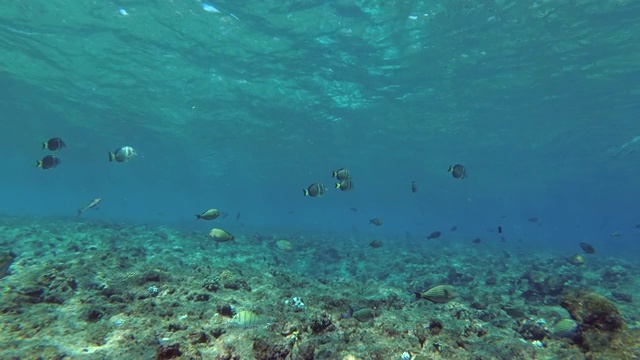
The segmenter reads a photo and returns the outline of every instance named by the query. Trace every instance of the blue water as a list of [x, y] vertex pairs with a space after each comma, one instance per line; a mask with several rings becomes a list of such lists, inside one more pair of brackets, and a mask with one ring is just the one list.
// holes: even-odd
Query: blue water
[[[74, 217], [78, 208], [97, 196], [104, 199], [99, 209], [82, 215], [88, 220], [154, 224], [204, 231], [210, 226], [193, 220], [193, 215], [214, 206], [230, 215], [219, 223], [233, 233], [283, 229], [420, 238], [433, 231], [459, 226], [455, 237], [499, 242], [496, 226], [503, 226], [507, 243], [521, 242], [532, 248], [575, 249], [579, 241], [591, 242], [606, 254], [631, 257], [640, 250], [638, 166], [640, 143], [632, 143], [614, 158], [619, 148], [640, 134], [638, 91], [639, 30], [635, 24], [640, 8], [631, 2], [586, 2], [576, 5], [537, 3], [527, 6], [408, 3], [400, 2], [375, 15], [363, 5], [323, 6], [321, 2], [306, 5], [214, 4], [223, 15], [203, 14], [196, 1], [170, 5], [151, 2], [124, 3], [130, 17], [116, 16], [117, 6], [102, 5], [96, 9], [64, 8], [69, 26], [59, 24], [51, 7], [49, 16], [34, 17], [14, 9], [0, 18], [3, 55], [0, 70], [0, 97], [3, 162], [0, 183], [0, 213], [13, 216], [32, 216], [40, 219]], [[69, 146], [58, 153], [62, 166], [46, 172], [32, 165], [48, 152], [39, 148], [42, 141], [59, 135]], [[347, 166], [354, 176], [355, 190], [343, 193], [333, 188], [332, 170]], [[123, 145], [134, 146], [141, 156], [125, 164], [108, 163], [107, 153]], [[302, 189], [315, 182], [322, 182], [330, 189], [323, 198], [302, 197]], [[446, 170], [453, 163], [465, 164], [470, 178], [456, 181]], [[409, 15], [430, 13], [434, 20], [406, 20]], [[352, 83], [341, 91], [321, 83]], [[86, 57], [80, 49], [84, 35], [90, 39]], [[45, 63], [63, 75], [48, 77]], [[381, 228], [368, 224], [373, 217], [384, 219]], [[413, 180], [419, 184], [419, 193], [409, 192]], [[537, 16], [539, 7], [553, 15]], [[31, 72], [24, 59], [34, 60]], [[339, 25], [328, 22], [335, 17], [341, 18]], [[526, 220], [538, 216], [539, 224]]]

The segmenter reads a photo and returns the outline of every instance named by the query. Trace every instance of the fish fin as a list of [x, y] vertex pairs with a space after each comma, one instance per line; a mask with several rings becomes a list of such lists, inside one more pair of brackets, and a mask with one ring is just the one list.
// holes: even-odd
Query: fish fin
[[302, 189], [304, 196], [308, 196], [309, 195], [309, 191], [306, 189]]
[[196, 215], [196, 219], [194, 220], [198, 220], [202, 218], [200, 214], [196, 214], [195, 217]]
[[115, 154], [111, 152], [108, 153], [109, 158], [109, 162], [112, 162], [115, 158]]
[[43, 162], [41, 160], [37, 160], [36, 162], [36, 166], [37, 168], [41, 168], [43, 164]]
[[48, 143], [44, 142], [42, 144], [42, 149], [47, 149], [48, 147]]

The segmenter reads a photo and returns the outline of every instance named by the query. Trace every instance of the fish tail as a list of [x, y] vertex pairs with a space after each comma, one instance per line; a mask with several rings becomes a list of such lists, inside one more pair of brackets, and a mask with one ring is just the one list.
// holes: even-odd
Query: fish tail
[[420, 292], [414, 292], [415, 298], [415, 300], [418, 300], [422, 298], [422, 296]]
[[83, 213], [83, 209], [79, 209], [77, 212], [77, 216], [79, 216]]
[[340, 183], [336, 183], [335, 186], [335, 188], [339, 189], [341, 187]]
[[42, 149], [47, 149], [48, 147], [48, 143], [44, 142], [42, 144]]
[[447, 171], [448, 172], [452, 172], [453, 168], [453, 165], [450, 165]]
[[195, 217], [196, 215], [196, 220], [198, 220], [202, 218], [200, 214], [196, 214]]
[[37, 160], [36, 162], [36, 166], [37, 168], [41, 168], [43, 164], [43, 162], [41, 160]]
[[332, 177], [337, 177], [337, 171], [333, 171], [332, 173]]
[[308, 196], [309, 195], [309, 191], [306, 189], [302, 189], [304, 196]]
[[108, 153], [109, 158], [109, 162], [112, 162], [114, 160], [115, 156], [115, 154], [111, 152]]

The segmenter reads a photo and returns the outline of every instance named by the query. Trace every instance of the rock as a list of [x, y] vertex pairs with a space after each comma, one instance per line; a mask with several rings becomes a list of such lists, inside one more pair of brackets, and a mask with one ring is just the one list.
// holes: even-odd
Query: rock
[[177, 343], [165, 346], [160, 346], [158, 350], [157, 359], [159, 360], [176, 358], [182, 354], [180, 350], [179, 349], [179, 344]]
[[318, 334], [328, 330], [331, 331], [335, 328], [332, 323], [330, 316], [325, 313], [322, 313], [317, 316], [313, 318], [309, 326], [313, 334]]
[[561, 302], [561, 306], [568, 310], [571, 315], [581, 326], [609, 332], [616, 331], [624, 327], [624, 321], [616, 307], [610, 301], [603, 297], [594, 293], [573, 292], [564, 296]]

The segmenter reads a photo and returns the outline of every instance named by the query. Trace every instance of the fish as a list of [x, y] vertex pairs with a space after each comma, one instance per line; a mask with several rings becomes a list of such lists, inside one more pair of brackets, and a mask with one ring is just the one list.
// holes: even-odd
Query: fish
[[568, 262], [572, 264], [577, 266], [582, 265], [586, 263], [586, 259], [581, 255], [579, 254], [577, 254], [568, 259]]
[[372, 308], [359, 308], [358, 310], [354, 310], [353, 306], [348, 306], [347, 311], [341, 315], [341, 318], [344, 319], [354, 318], [361, 322], [365, 322], [374, 318], [374, 314]]
[[344, 168], [341, 168], [332, 172], [332, 177], [333, 177], [340, 181], [347, 180], [351, 178], [350, 172], [349, 170]]
[[442, 233], [439, 231], [435, 231], [433, 232], [427, 236], [427, 239], [436, 239], [440, 237]]
[[458, 231], [457, 230], [457, 226], [453, 226], [450, 230], [452, 232]]
[[326, 187], [322, 184], [318, 183], [314, 183], [310, 185], [309, 185], [307, 189], [303, 189], [303, 192], [304, 196], [316, 197], [320, 197], [325, 193], [326, 189]]
[[353, 207], [351, 207], [350, 210], [354, 212], [357, 212], [359, 210], [357, 208]]
[[196, 214], [196, 220], [202, 219], [205, 220], [212, 220], [217, 218], [221, 215], [220, 214], [219, 210], [215, 209], [209, 209], [200, 214]]
[[12, 252], [8, 252], [0, 254], [0, 280], [8, 275], [9, 275], [9, 269], [11, 265], [16, 257], [16, 256], [17, 255]]
[[276, 241], [276, 247], [281, 250], [285, 251], [289, 251], [293, 249], [293, 245], [288, 241], [283, 239]]
[[335, 186], [336, 188], [341, 190], [342, 191], [348, 191], [352, 189], [353, 189], [353, 182], [350, 180], [352, 179], [345, 179], [340, 182], [335, 184]]
[[236, 216], [236, 221], [240, 219], [241, 214], [239, 211]]
[[620, 232], [616, 231], [612, 233], [611, 232], [610, 237], [619, 237], [623, 235]]
[[62, 139], [58, 137], [53, 137], [55, 138], [51, 138], [47, 141], [42, 143], [42, 149], [47, 149], [51, 151], [54, 151], [59, 150], [65, 147], [66, 147], [66, 145]]
[[216, 228], [210, 230], [209, 235], [210, 238], [217, 242], [223, 242], [234, 241], [234, 236], [224, 230]]
[[416, 193], [418, 190], [418, 186], [416, 182], [417, 181], [412, 181], [411, 184], [411, 191], [412, 193]]
[[113, 152], [108, 153], [109, 157], [109, 161], [111, 162], [115, 161], [120, 163], [124, 162], [128, 162], [130, 160], [134, 157], [138, 155], [135, 149], [129, 146], [124, 146], [117, 149]]
[[241, 327], [248, 328], [257, 326], [265, 324], [268, 321], [265, 317], [258, 315], [253, 312], [249, 311], [239, 311], [231, 318], [230, 322]]
[[219, 10], [214, 6], [207, 3], [203, 3], [201, 4], [203, 9], [204, 10], [208, 12], [216, 13], [220, 13], [220, 10]]
[[383, 223], [381, 219], [377, 218], [374, 218], [369, 220], [369, 223], [374, 225], [377, 226], [381, 226]]
[[456, 165], [451, 165], [448, 170], [448, 172], [451, 172], [453, 177], [457, 179], [463, 179], [467, 178], [467, 174], [466, 169], [463, 165], [459, 164], [454, 164]]
[[498, 226], [497, 229], [499, 234], [502, 234], [503, 231], [501, 226]]
[[54, 155], [46, 155], [40, 160], [36, 161], [36, 167], [38, 168], [47, 169], [51, 169], [57, 167], [61, 162], [60, 158]]
[[477, 244], [481, 243], [482, 240], [480, 238], [476, 238], [472, 240], [472, 243]]
[[450, 285], [437, 285], [421, 293], [416, 291], [416, 299], [425, 299], [431, 301], [435, 303], [445, 303], [449, 302], [454, 299], [458, 296], [458, 292], [456, 288]]
[[595, 253], [595, 248], [591, 245], [587, 243], [583, 242], [582, 242], [579, 244], [583, 251], [588, 254], [592, 254]]
[[558, 338], [571, 338], [575, 336], [579, 330], [579, 326], [577, 322], [572, 319], [565, 318], [557, 322], [551, 330], [551, 336]]
[[380, 240], [372, 240], [369, 244], [370, 247], [375, 249], [379, 248], [383, 246], [383, 242]]
[[90, 202], [80, 209], [78, 211], [77, 216], [79, 216], [85, 211], [89, 209], [95, 209], [102, 200], [101, 198], [94, 198], [94, 199], [90, 201]]
[[[635, 143], [640, 141], [640, 136], [636, 136], [628, 142], [622, 145], [619, 149], [613, 156], [612, 158], [616, 158], [617, 157], [629, 146]], [[630, 151], [629, 155], [631, 153]]]
[[527, 220], [530, 222], [534, 222], [534, 223], [539, 221], [539, 218], [537, 217], [532, 217]]

